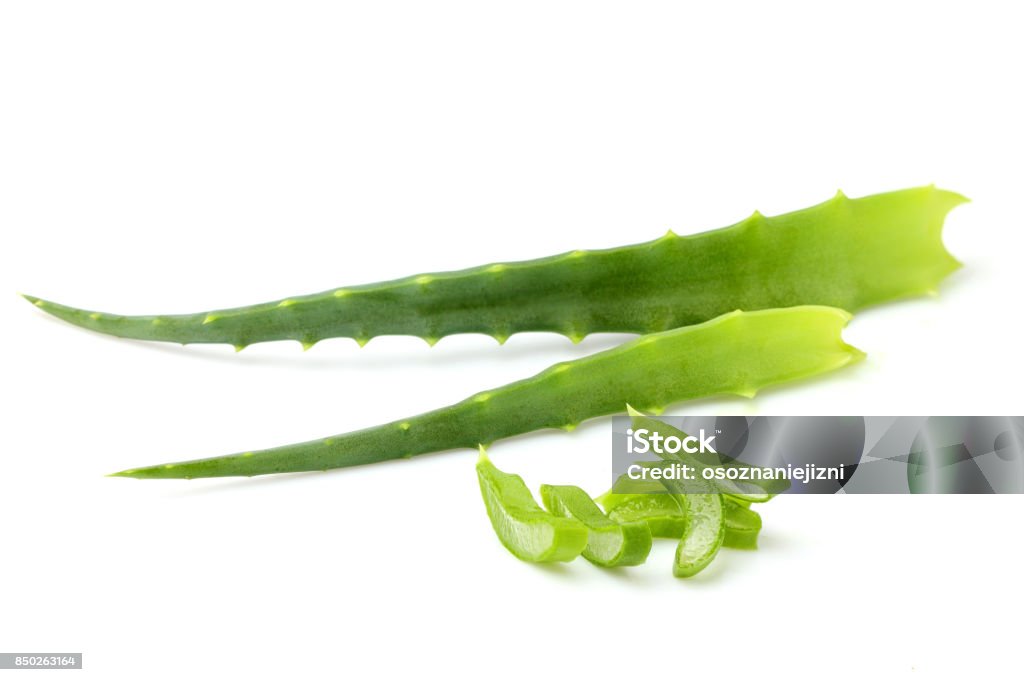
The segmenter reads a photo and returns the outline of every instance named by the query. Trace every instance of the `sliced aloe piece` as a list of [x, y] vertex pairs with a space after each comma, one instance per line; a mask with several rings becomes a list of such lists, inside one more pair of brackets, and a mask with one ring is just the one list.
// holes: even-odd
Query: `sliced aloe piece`
[[490, 461], [482, 447], [476, 469], [483, 499], [493, 527], [501, 543], [515, 556], [525, 561], [536, 562], [568, 562], [579, 556], [586, 546], [588, 539], [588, 530], [582, 523], [574, 519], [559, 517], [545, 511], [536, 502], [522, 478], [517, 475], [500, 471]]
[[666, 492], [658, 493], [614, 493], [610, 491], [597, 498], [596, 502], [603, 507], [609, 518], [620, 523], [646, 522], [653, 537], [681, 538], [687, 529], [687, 501], [685, 496], [673, 495]]
[[645, 561], [652, 547], [652, 533], [645, 522], [618, 522], [605, 515], [585, 491], [574, 485], [541, 485], [540, 494], [544, 505], [553, 515], [575, 519], [587, 527], [589, 534], [587, 545], [582, 552], [583, 557], [597, 565], [605, 567], [639, 565]]
[[737, 549], [757, 549], [757, 539], [762, 526], [762, 521], [759, 513], [745, 506], [744, 501], [738, 501], [724, 495], [725, 529], [724, 546]]
[[676, 577], [692, 577], [704, 569], [714, 559], [723, 543], [725, 534], [724, 509], [721, 496], [715, 493], [709, 494], [692, 494], [687, 496], [689, 516], [687, 531], [680, 541], [676, 553], [673, 572]]

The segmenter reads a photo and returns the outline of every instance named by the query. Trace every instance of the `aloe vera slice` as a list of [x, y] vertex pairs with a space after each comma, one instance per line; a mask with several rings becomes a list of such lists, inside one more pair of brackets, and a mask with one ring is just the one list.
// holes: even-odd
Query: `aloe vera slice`
[[658, 493], [614, 493], [609, 491], [595, 499], [605, 510], [609, 518], [619, 523], [646, 522], [652, 536], [678, 539], [683, 536], [687, 528], [687, 501], [685, 496], [673, 495], [666, 492]]
[[723, 543], [725, 535], [725, 514], [722, 496], [716, 492], [687, 494], [688, 520], [687, 528], [677, 547], [673, 569], [674, 576], [682, 578], [692, 577], [704, 569], [714, 559]]
[[725, 515], [725, 529], [724, 546], [737, 549], [757, 549], [757, 540], [763, 524], [759, 513], [747, 507], [742, 502], [723, 495]]
[[645, 561], [652, 547], [652, 534], [645, 522], [618, 522], [605, 515], [585, 491], [575, 485], [541, 485], [540, 494], [545, 507], [554, 515], [579, 520], [589, 531], [589, 539], [582, 553], [583, 557], [599, 566], [606, 567], [639, 565]]
[[588, 530], [580, 521], [549, 514], [538, 505], [520, 476], [500, 471], [494, 466], [482, 447], [476, 468], [482, 496], [492, 525], [501, 543], [517, 558], [531, 562], [568, 562], [579, 556], [586, 546], [588, 539]]

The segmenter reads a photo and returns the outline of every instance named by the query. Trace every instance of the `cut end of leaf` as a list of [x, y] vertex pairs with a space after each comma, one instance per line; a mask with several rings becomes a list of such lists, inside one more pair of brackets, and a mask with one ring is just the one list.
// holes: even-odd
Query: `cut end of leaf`
[[970, 203], [970, 199], [963, 195], [952, 191], [939, 189], [932, 185], [934, 200], [937, 205], [934, 228], [941, 249], [946, 259], [947, 271], [939, 276], [939, 280], [963, 266], [963, 263], [949, 252], [942, 240], [942, 233], [946, 217], [951, 210], [963, 204]]

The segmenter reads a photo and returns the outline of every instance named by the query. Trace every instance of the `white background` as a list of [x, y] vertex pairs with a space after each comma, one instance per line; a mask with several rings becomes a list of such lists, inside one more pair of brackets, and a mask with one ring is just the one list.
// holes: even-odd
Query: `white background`
[[[645, 567], [605, 573], [581, 561], [548, 569], [519, 562], [500, 547], [485, 518], [469, 450], [333, 473], [241, 480], [152, 482], [102, 477], [113, 470], [304, 440], [414, 414], [612, 345], [625, 337], [595, 336], [576, 347], [561, 336], [527, 333], [500, 347], [485, 337], [446, 338], [432, 350], [417, 339], [329, 340], [303, 354], [296, 343], [263, 344], [246, 350], [137, 343], [98, 336], [49, 319], [16, 296], [18, 290], [75, 305], [123, 313], [193, 312], [412, 274], [650, 240], [670, 228], [687, 233], [818, 203], [841, 187], [851, 196], [935, 182], [973, 198], [947, 220], [946, 244], [967, 266], [944, 283], [940, 297], [866, 311], [846, 333], [870, 358], [849, 371], [757, 397], [675, 406], [674, 413], [807, 414], [1021, 414], [1022, 145], [1019, 19], [998, 3], [720, 3], [701, 9], [678, 3], [202, 2], [5, 2], [0, 8], [0, 294], [3, 432], [0, 476], [0, 651], [84, 651], [84, 672], [37, 674], [88, 679], [360, 679], [387, 678], [639, 679], [753, 675], [1016, 676], [1024, 562], [1019, 529], [1024, 497], [786, 497], [767, 506], [760, 552], [724, 551], [712, 568], [690, 582], [671, 578], [672, 543], [658, 544]], [[609, 423], [597, 420], [573, 434], [543, 433], [496, 444], [491, 457], [532, 484], [573, 482], [599, 494], [609, 481]]]

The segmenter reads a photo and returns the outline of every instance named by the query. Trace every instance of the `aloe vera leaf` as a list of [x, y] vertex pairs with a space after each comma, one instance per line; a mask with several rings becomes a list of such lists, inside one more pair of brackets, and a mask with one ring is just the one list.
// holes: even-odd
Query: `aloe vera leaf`
[[640, 565], [645, 561], [652, 547], [652, 535], [646, 523], [636, 522], [617, 522], [605, 515], [585, 491], [576, 486], [543, 484], [539, 490], [544, 505], [553, 515], [576, 519], [589, 530], [589, 539], [582, 553], [583, 557], [598, 566], [607, 567]]
[[687, 530], [677, 547], [673, 569], [674, 576], [683, 578], [694, 576], [705, 568], [714, 559], [723, 543], [726, 531], [724, 507], [722, 497], [719, 493], [688, 494], [688, 523]]
[[967, 199], [955, 193], [928, 186], [850, 199], [841, 194], [816, 206], [772, 217], [755, 214], [729, 227], [684, 237], [671, 233], [651, 242], [603, 250], [578, 251], [530, 261], [492, 264], [467, 270], [419, 275], [382, 283], [345, 287], [243, 307], [179, 315], [126, 316], [73, 308], [32, 296], [25, 297], [41, 309], [72, 324], [119, 337], [183, 343], [229, 343], [239, 349], [256, 342], [292, 339], [308, 347], [327, 337], [351, 337], [361, 344], [379, 335], [414, 335], [433, 343], [447, 334], [484, 333], [502, 342], [515, 332], [551, 330], [576, 341], [593, 332], [650, 333], [703, 322], [738, 308], [747, 311], [808, 304], [835, 306], [852, 312], [876, 303], [933, 292], [941, 280], [960, 265], [943, 247], [940, 230], [947, 212]]
[[546, 428], [573, 428], [585, 419], [619, 412], [627, 402], [651, 409], [684, 400], [716, 394], [753, 395], [762, 387], [837, 369], [863, 357], [863, 353], [841, 341], [841, 330], [851, 316], [842, 310], [816, 306], [805, 306], [785, 309], [728, 314], [706, 323], [643, 337], [603, 352], [554, 366], [533, 377], [475, 395], [459, 403], [421, 415], [362, 430], [278, 448], [128, 470], [115, 475], [142, 478], [185, 478], [252, 475], [330, 469], [400, 458], [430, 452], [488, 444], [502, 438]]
[[479, 459], [476, 468], [482, 496], [492, 525], [501, 543], [515, 556], [525, 561], [536, 562], [564, 562], [571, 561], [581, 554], [588, 543], [588, 528], [577, 520], [552, 514], [542, 509], [536, 502], [522, 478], [518, 475], [503, 472], [494, 467], [481, 446]]
[[683, 537], [687, 527], [687, 504], [685, 496], [669, 494], [662, 486], [663, 493], [615, 493], [608, 491], [595, 500], [605, 509], [609, 518], [620, 523], [641, 522], [646, 523], [652, 536], [676, 539]]
[[725, 516], [725, 527], [724, 546], [737, 549], [757, 549], [757, 540], [763, 524], [759, 513], [744, 506], [742, 502], [723, 495], [723, 500]]

